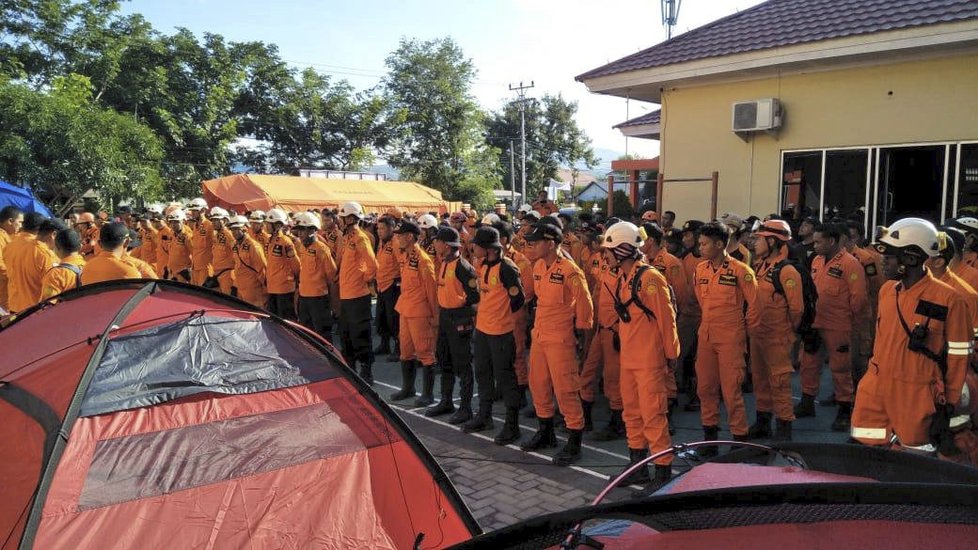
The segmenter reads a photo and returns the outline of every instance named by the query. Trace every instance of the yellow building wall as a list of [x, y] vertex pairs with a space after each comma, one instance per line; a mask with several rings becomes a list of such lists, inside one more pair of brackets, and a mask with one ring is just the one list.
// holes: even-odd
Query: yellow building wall
[[[781, 182], [781, 151], [788, 150], [932, 142], [978, 140], [978, 53], [923, 61], [799, 74], [728, 84], [669, 89], [662, 92], [663, 136], [660, 168], [667, 179], [709, 177], [713, 170], [719, 171], [718, 215], [726, 211], [762, 216], [777, 211]], [[771, 97], [780, 99], [785, 113], [783, 127], [776, 136], [756, 132], [746, 142], [731, 131], [732, 103]], [[710, 182], [700, 183], [665, 183], [663, 208], [676, 211], [679, 220], [708, 218], [710, 210]]]

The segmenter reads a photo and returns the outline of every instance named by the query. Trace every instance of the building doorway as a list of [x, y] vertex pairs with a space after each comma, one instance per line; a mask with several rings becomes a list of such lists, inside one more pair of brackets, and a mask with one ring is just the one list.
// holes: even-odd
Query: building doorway
[[944, 196], [945, 145], [933, 146], [886, 148], [879, 148], [877, 207], [877, 225], [889, 225], [899, 219], [907, 217], [920, 217], [938, 224], [942, 222], [942, 207]]

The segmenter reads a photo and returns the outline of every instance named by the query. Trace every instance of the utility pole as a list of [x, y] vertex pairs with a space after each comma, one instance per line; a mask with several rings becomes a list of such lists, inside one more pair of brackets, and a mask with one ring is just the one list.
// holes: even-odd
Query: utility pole
[[[510, 140], [509, 153], [510, 160], [511, 192], [511, 206], [514, 212], [514, 219], [515, 217], [515, 212], [517, 208], [515, 198], [515, 170], [514, 149], [513, 142], [514, 141]], [[521, 197], [522, 200], [522, 194]]]
[[509, 90], [517, 92], [518, 98], [517, 103], [521, 117], [521, 170], [522, 174], [521, 187], [521, 204], [526, 202], [526, 148], [525, 119], [525, 104], [526, 102], [525, 91], [534, 87], [534, 83], [532, 80], [529, 86], [525, 86], [521, 80], [518, 86], [509, 85]]
[[667, 28], [667, 40], [672, 38], [673, 27], [677, 24], [680, 8], [681, 10], [682, 0], [661, 0], [662, 24]]

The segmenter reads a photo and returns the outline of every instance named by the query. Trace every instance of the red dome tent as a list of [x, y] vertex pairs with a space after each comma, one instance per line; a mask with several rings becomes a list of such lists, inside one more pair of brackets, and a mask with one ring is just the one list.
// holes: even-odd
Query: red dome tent
[[160, 281], [117, 281], [85, 287], [27, 311], [0, 333], [4, 360], [0, 368], [0, 486], [0, 548], [212, 547], [291, 548], [328, 547], [410, 548], [447, 546], [470, 538], [480, 530], [443, 472], [409, 430], [374, 393], [348, 369], [329, 346], [300, 327], [272, 317], [240, 301], [195, 287]]

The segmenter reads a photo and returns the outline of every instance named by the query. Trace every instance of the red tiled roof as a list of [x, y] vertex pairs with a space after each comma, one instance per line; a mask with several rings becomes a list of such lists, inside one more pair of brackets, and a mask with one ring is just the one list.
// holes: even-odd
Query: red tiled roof
[[659, 124], [660, 122], [660, 118], [661, 110], [655, 110], [655, 111], [627, 120], [612, 127], [615, 129], [642, 125]]
[[626, 72], [715, 57], [857, 35], [978, 18], [978, 0], [770, 0], [751, 8], [716, 21], [639, 52], [579, 75], [576, 80], [581, 81]]

